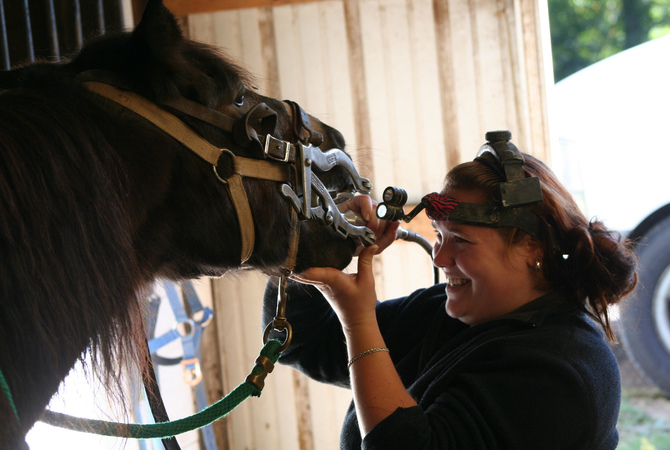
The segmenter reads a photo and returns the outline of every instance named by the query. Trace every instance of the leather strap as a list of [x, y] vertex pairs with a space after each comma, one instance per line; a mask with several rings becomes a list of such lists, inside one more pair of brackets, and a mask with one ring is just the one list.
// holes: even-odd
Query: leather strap
[[[146, 391], [147, 399], [149, 403], [152, 414], [156, 423], [169, 422], [170, 420], [160, 392], [156, 375], [155, 368], [150, 358], [147, 358], [148, 370], [142, 372], [143, 382]], [[162, 442], [165, 450], [181, 450], [175, 436], [163, 439], [162, 439]], [[145, 340], [147, 347], [148, 349], [148, 341]]]
[[117, 103], [136, 113], [152, 123], [188, 148], [201, 158], [213, 165], [217, 164], [221, 150], [200, 136], [175, 116], [162, 109], [147, 99], [131, 91], [124, 91], [105, 83], [93, 81], [86, 81], [82, 84], [91, 91]]
[[241, 233], [241, 264], [245, 263], [251, 256], [255, 242], [255, 230], [253, 218], [246, 193], [242, 181], [242, 177], [236, 173], [227, 179], [227, 186], [236, 211]]
[[183, 97], [179, 97], [163, 103], [165, 105], [173, 108], [195, 118], [221, 129], [232, 133], [235, 122], [234, 119], [215, 110]]
[[[226, 185], [237, 214], [241, 237], [241, 263], [245, 263], [252, 254], [255, 241], [255, 233], [253, 218], [246, 193], [242, 181], [242, 177], [250, 177], [274, 181], [289, 182], [289, 170], [287, 166], [274, 161], [268, 161], [242, 157], [234, 155], [228, 150], [224, 151], [213, 145], [196, 133], [177, 117], [161, 108], [147, 99], [131, 91], [124, 91], [106, 83], [95, 81], [85, 81], [81, 84], [91, 91], [129, 109], [147, 120], [181, 143], [202, 159], [214, 166], [217, 175]], [[231, 154], [234, 161], [232, 172], [225, 176], [216, 170], [222, 154]]]
[[300, 234], [300, 230], [301, 222], [298, 217], [297, 212], [295, 208], [291, 208], [291, 220], [293, 231], [289, 241], [289, 247], [286, 261], [285, 262], [283, 268], [288, 274], [292, 273], [295, 267], [296, 263]]
[[312, 125], [308, 115], [296, 102], [289, 100], [284, 100], [284, 103], [290, 106], [293, 121], [294, 133], [299, 141], [306, 145], [311, 144], [317, 147], [323, 143], [323, 135], [315, 130]]

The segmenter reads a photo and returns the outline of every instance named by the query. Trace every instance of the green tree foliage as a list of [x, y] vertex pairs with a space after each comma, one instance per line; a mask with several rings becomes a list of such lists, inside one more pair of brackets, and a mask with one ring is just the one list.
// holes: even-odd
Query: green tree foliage
[[670, 33], [670, 0], [548, 0], [555, 81], [559, 81], [569, 75], [587, 66], [626, 49], [650, 40]]

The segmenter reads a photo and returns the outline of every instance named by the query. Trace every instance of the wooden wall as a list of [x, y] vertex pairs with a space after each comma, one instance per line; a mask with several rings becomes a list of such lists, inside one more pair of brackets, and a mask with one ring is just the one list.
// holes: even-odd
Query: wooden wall
[[[444, 173], [453, 165], [473, 158], [489, 129], [511, 129], [518, 147], [547, 161], [549, 148], [545, 88], [545, 61], [551, 56], [545, 53], [540, 24], [545, 20], [546, 6], [541, 0], [346, 0], [281, 2], [256, 0], [254, 7], [240, 8], [240, 2], [165, 0], [166, 5], [182, 15], [189, 37], [220, 46], [257, 76], [257, 90], [267, 95], [295, 100], [308, 111], [338, 129], [347, 137], [348, 149], [362, 174], [372, 179], [377, 199], [386, 185], [405, 187], [414, 203], [425, 193], [439, 190]], [[342, 416], [350, 397], [347, 391], [310, 382], [282, 366], [271, 375], [262, 397], [250, 401], [217, 425], [220, 449], [337, 449]], [[265, 278], [254, 273], [212, 281], [216, 318], [207, 335], [206, 377], [213, 401], [244, 380], [261, 348], [260, 311]], [[432, 282], [430, 258], [419, 246], [401, 242], [389, 249], [376, 265], [380, 298], [399, 296]], [[425, 231], [426, 222], [412, 225]]]

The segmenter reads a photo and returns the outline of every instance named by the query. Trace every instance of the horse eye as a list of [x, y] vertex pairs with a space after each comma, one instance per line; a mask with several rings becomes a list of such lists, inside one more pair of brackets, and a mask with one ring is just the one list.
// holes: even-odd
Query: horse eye
[[239, 107], [240, 107], [244, 105], [244, 97], [245, 99], [244, 93], [242, 93], [234, 100], [234, 104]]

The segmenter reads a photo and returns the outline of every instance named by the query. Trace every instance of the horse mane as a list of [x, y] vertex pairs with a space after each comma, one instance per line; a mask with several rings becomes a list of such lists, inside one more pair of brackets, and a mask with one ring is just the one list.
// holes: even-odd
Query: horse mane
[[[1, 351], [2, 367], [17, 366], [18, 374], [32, 371], [31, 362], [19, 356], [38, 352], [43, 382], [53, 384], [53, 373], [68, 374], [71, 362], [59, 355], [81, 355], [82, 349], [89, 348], [95, 370], [107, 382], [120, 387], [120, 362], [130, 359], [143, 365], [147, 351], [135, 346], [144, 339], [140, 301], [143, 281], [133, 247], [132, 231], [124, 197], [129, 184], [117, 155], [104, 132], [104, 125], [109, 119], [91, 107], [90, 101], [59, 77], [59, 66], [49, 70], [41, 66], [34, 74], [34, 86], [29, 89], [18, 88], [0, 93], [0, 132], [3, 142], [0, 160], [0, 314], [10, 328], [0, 328], [0, 342], [7, 347]], [[11, 386], [20, 395], [30, 400], [34, 386], [19, 385]], [[35, 88], [42, 76], [47, 76], [43, 89]]]
[[[214, 178], [202, 193], [173, 187], [180, 183], [204, 180], [202, 164], [176, 142], [125, 109], [108, 105], [78, 84], [77, 75], [90, 69], [113, 72], [139, 94], [158, 104], [180, 95], [212, 108], [232, 103], [242, 85], [251, 86], [252, 76], [212, 47], [183, 38], [174, 17], [157, 1], [150, 1], [142, 21], [132, 33], [108, 34], [95, 39], [66, 63], [38, 63], [0, 74], [0, 321], [0, 367], [12, 369], [5, 372], [12, 396], [22, 399], [18, 406], [22, 426], [36, 422], [50, 394], [56, 391], [77, 358], [85, 363], [89, 355], [93, 372], [103, 381], [113, 399], [124, 407], [124, 367], [138, 366], [146, 377], [151, 365], [145, 344], [143, 298], [157, 276], [177, 278], [203, 275], [210, 260], [214, 269], [238, 265], [239, 252], [230, 236], [235, 234], [236, 222], [224, 219], [232, 204]], [[230, 244], [230, 255], [210, 254], [207, 239], [199, 239], [196, 253], [190, 237], [184, 238], [172, 204], [195, 205], [209, 215], [201, 221], [211, 229], [215, 223], [218, 244]], [[231, 137], [212, 126], [189, 117], [182, 117], [196, 132], [222, 148]], [[267, 235], [257, 236], [257, 246], [276, 249], [256, 266], [279, 264], [287, 244]], [[264, 181], [249, 186], [249, 198], [275, 209], [268, 216], [287, 217], [267, 189], [258, 188]], [[276, 224], [274, 230], [289, 235], [290, 222]], [[149, 217], [166, 218], [150, 224], [145, 223]], [[143, 152], [158, 145], [153, 154]], [[205, 207], [216, 201], [217, 209]]]

